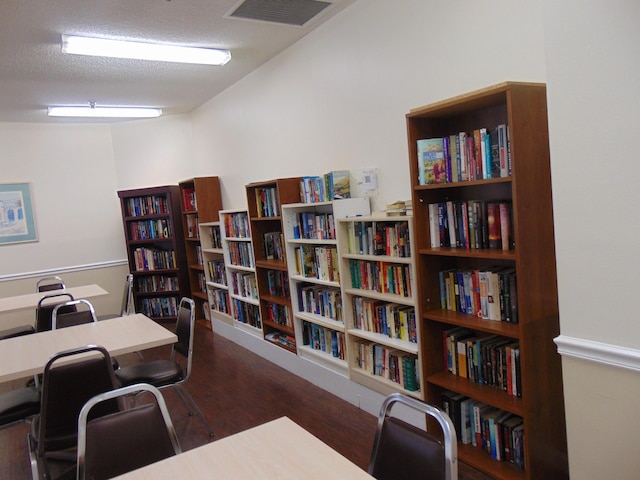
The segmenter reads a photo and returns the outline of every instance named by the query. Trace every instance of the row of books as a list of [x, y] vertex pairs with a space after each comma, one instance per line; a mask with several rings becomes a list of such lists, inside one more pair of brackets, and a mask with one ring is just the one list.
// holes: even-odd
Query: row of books
[[230, 315], [230, 310], [229, 297], [227, 291], [223, 290], [215, 289], [210, 289], [208, 293], [209, 300], [212, 309], [225, 314]]
[[494, 127], [476, 129], [470, 132], [463, 132], [446, 136], [417, 140], [418, 169], [419, 175], [418, 181], [420, 185], [460, 182], [496, 178], [507, 177], [511, 176], [511, 161], [509, 129], [504, 123]]
[[168, 202], [166, 196], [162, 196], [150, 195], [151, 196], [133, 197], [126, 199], [126, 212], [127, 216], [134, 217], [153, 215], [163, 215], [168, 213]]
[[224, 262], [212, 260], [207, 262], [208, 271], [212, 282], [221, 285], [227, 285], [226, 271]]
[[245, 212], [235, 212], [227, 214], [224, 218], [225, 226], [225, 230], [227, 237], [238, 238], [251, 238], [248, 214]]
[[160, 292], [179, 291], [180, 287], [178, 277], [174, 275], [151, 275], [147, 276], [137, 276], [135, 280], [136, 284], [136, 291], [145, 293], [148, 292]]
[[336, 236], [335, 221], [332, 213], [302, 212], [298, 212], [293, 219], [293, 238], [300, 239], [312, 239], [335, 240]]
[[491, 456], [493, 459], [511, 463], [521, 470], [525, 469], [524, 445], [525, 439], [524, 423], [522, 417], [499, 409], [452, 391], [444, 391], [442, 395], [443, 409], [450, 417], [454, 425], [459, 440], [464, 444], [471, 445]]
[[214, 248], [218, 248], [218, 249], [222, 248], [222, 238], [219, 225], [214, 225], [216, 226], [210, 226], [208, 230], [211, 242], [211, 247]]
[[258, 306], [235, 299], [233, 299], [233, 314], [236, 321], [246, 324], [258, 329], [262, 328], [260, 317], [260, 311]]
[[278, 344], [290, 349], [295, 349], [296, 345], [295, 338], [289, 335], [279, 331], [272, 331], [265, 335], [265, 340], [269, 341], [273, 343]]
[[246, 242], [229, 242], [228, 245], [230, 260], [231, 264], [248, 268], [255, 268], [255, 263], [253, 249], [250, 243]]
[[515, 248], [515, 237], [513, 229], [512, 212], [512, 203], [508, 201], [489, 201], [471, 200], [469, 201], [451, 201], [429, 204], [429, 214], [430, 242], [432, 247], [457, 247], [473, 249], [499, 249], [507, 251]]
[[132, 252], [135, 259], [135, 267], [136, 271], [145, 271], [154, 270], [173, 269], [177, 268], [177, 264], [175, 252], [174, 250], [165, 250], [154, 248], [149, 248], [139, 247]]
[[370, 332], [382, 334], [391, 338], [403, 340], [413, 343], [417, 343], [416, 317], [414, 307], [408, 306], [355, 296], [352, 301], [353, 303], [353, 312], [354, 326], [359, 329]]
[[292, 327], [292, 323], [289, 310], [286, 306], [274, 303], [268, 302], [265, 309], [267, 317], [265, 320], [276, 324]]
[[517, 285], [517, 276], [515, 268], [499, 267], [490, 267], [485, 270], [466, 268], [445, 270], [439, 272], [440, 298], [441, 309], [455, 311], [485, 319], [510, 323], [519, 323]]
[[280, 216], [280, 208], [278, 194], [276, 187], [269, 187], [265, 188], [257, 188], [255, 194], [257, 213], [257, 217], [276, 217]]
[[286, 298], [289, 297], [289, 285], [288, 274], [286, 271], [276, 270], [267, 270], [266, 274], [267, 282], [267, 290], [270, 295], [284, 297]]
[[283, 246], [283, 234], [280, 232], [268, 232], [263, 234], [265, 259], [268, 260], [276, 260], [285, 261], [285, 252]]
[[477, 383], [490, 386], [503, 391], [510, 395], [518, 397], [522, 397], [520, 355], [519, 343], [513, 339], [494, 335], [481, 335], [462, 327], [454, 327], [443, 332], [443, 348], [445, 364], [449, 372]]
[[407, 221], [394, 222], [384, 221], [361, 221], [347, 222], [347, 232], [348, 252], [354, 254], [407, 257], [411, 257], [411, 244], [410, 239], [409, 226]]
[[305, 203], [322, 202], [330, 201], [347, 198], [351, 197], [350, 186], [350, 172], [347, 170], [339, 170], [330, 172], [321, 176], [307, 176], [303, 177], [300, 183], [300, 194], [301, 202]]
[[380, 293], [393, 294], [405, 297], [412, 297], [412, 275], [410, 266], [403, 264], [396, 264], [388, 262], [365, 261], [355, 260], [351, 259], [349, 265], [352, 288], [374, 291]]
[[342, 307], [341, 292], [337, 289], [305, 284], [298, 284], [298, 303], [301, 311], [318, 315], [340, 322], [344, 322]]
[[207, 290], [206, 278], [204, 273], [197, 273], [197, 278], [199, 287], [201, 292], [206, 294]]
[[255, 273], [236, 272], [236, 271], [231, 272], [232, 292], [236, 295], [257, 300], [258, 298], [258, 291]]
[[149, 317], [173, 317], [177, 316], [178, 301], [177, 301], [176, 297], [169, 296], [167, 297], [163, 297], [143, 298], [139, 300], [136, 311], [144, 314]]
[[186, 187], [182, 188], [183, 212], [197, 211], [197, 203], [195, 189], [193, 188]]
[[338, 359], [345, 360], [346, 356], [345, 336], [344, 333], [312, 323], [304, 321], [302, 325], [303, 327], [302, 336], [304, 345], [308, 345], [312, 349], [324, 352]]
[[188, 238], [199, 238], [199, 223], [197, 214], [189, 214], [185, 216], [185, 221], [186, 233]]
[[357, 343], [357, 348], [356, 357], [354, 360], [356, 367], [364, 370], [372, 375], [382, 377], [400, 385], [404, 389], [410, 391], [419, 391], [420, 387], [418, 358], [414, 355], [378, 344]]
[[167, 219], [156, 219], [152, 220], [138, 221], [130, 223], [130, 240], [142, 240], [164, 238], [171, 238], [172, 234], [170, 226]]
[[204, 258], [202, 254], [202, 247], [199, 243], [195, 246], [196, 260], [197, 264], [201, 266], [204, 266]]
[[338, 265], [338, 261], [337, 248], [332, 246], [330, 247], [324, 247], [308, 245], [302, 245], [294, 249], [295, 254], [296, 272], [306, 278], [315, 278], [320, 280], [336, 282], [340, 281]]

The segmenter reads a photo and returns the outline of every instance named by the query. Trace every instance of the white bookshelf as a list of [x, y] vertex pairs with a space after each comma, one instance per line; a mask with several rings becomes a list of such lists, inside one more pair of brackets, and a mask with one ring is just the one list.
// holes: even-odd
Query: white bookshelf
[[[416, 297], [417, 290], [415, 269], [414, 234], [413, 220], [411, 216], [387, 216], [382, 213], [369, 216], [338, 219], [338, 247], [342, 277], [341, 281], [348, 360], [348, 374], [351, 379], [385, 395], [395, 392], [401, 392], [424, 400], [424, 383], [420, 374], [422, 362], [420, 321], [418, 317]], [[412, 384], [407, 383], [402, 361], [412, 361], [416, 370], [415, 379]], [[400, 317], [406, 321], [399, 324]]]
[[[291, 298], [297, 349], [298, 355], [344, 376], [348, 375], [347, 352], [342, 294], [340, 287], [340, 272], [338, 254], [338, 218], [370, 214], [369, 200], [365, 198], [354, 198], [326, 202], [287, 204], [282, 206], [282, 216], [287, 260], [289, 293]], [[316, 266], [314, 268], [304, 268], [304, 264]]]
[[227, 277], [227, 281], [230, 303], [230, 318], [233, 325], [257, 336], [262, 337], [262, 326], [260, 318], [258, 293], [256, 281], [256, 273], [249, 218], [247, 210], [221, 210], [220, 215], [223, 254]]

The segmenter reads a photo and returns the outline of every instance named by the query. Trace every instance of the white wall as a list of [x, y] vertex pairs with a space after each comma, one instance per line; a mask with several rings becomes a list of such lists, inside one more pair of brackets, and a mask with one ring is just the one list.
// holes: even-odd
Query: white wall
[[194, 176], [193, 149], [193, 141], [190, 117], [183, 115], [175, 115], [156, 119], [114, 124], [111, 129], [117, 179], [118, 190], [122, 190], [165, 185], [175, 185], [179, 182]]
[[380, 193], [373, 206], [378, 211], [390, 201], [410, 198], [405, 115], [412, 108], [507, 80], [545, 81], [541, 3], [537, 1], [518, 1], [500, 0], [484, 2], [404, 0], [400, 2], [367, 0], [357, 2], [330, 21], [196, 111], [193, 117], [196, 161], [199, 170], [212, 164], [223, 180], [225, 208], [245, 208], [244, 185], [250, 182], [286, 176], [321, 174], [332, 169], [378, 167]]
[[635, 280], [640, 261], [637, 245], [640, 232], [638, 209], [640, 168], [635, 141], [640, 123], [640, 3], [634, 0], [599, 1], [595, 0], [544, 0], [544, 17], [548, 83], [549, 119], [561, 327], [562, 338], [572, 346], [563, 360], [565, 399], [571, 477], [581, 479], [637, 479], [640, 464], [635, 441], [640, 426], [640, 419], [635, 413], [640, 388], [638, 359], [640, 355], [640, 324], [637, 317], [637, 291]]
[[0, 246], [0, 277], [20, 273], [120, 260], [126, 257], [117, 194], [116, 174], [109, 127], [102, 125], [87, 125], [83, 126], [1, 123], [0, 128], [0, 169], [2, 182], [30, 181], [39, 242]]

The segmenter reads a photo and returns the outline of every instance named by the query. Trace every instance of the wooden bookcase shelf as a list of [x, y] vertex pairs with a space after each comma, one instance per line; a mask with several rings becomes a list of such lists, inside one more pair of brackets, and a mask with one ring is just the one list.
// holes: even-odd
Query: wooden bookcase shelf
[[187, 261], [185, 256], [184, 239], [180, 210], [181, 197], [177, 186], [162, 186], [149, 188], [119, 191], [117, 195], [120, 199], [129, 270], [134, 275], [133, 290], [135, 310], [161, 322], [175, 322], [180, 298], [188, 294], [188, 284]]
[[[545, 85], [508, 82], [413, 110], [406, 115], [412, 195], [416, 233], [418, 306], [422, 329], [423, 372], [427, 402], [443, 406], [443, 394], [460, 394], [522, 418], [524, 434], [524, 470], [507, 461], [499, 461], [475, 446], [459, 442], [459, 459], [498, 479], [568, 479], [568, 467], [561, 365], [553, 340], [559, 333], [559, 322]], [[420, 162], [429, 155], [419, 154], [418, 140], [446, 138], [455, 143], [461, 132], [470, 133], [483, 128], [494, 129], [501, 125], [509, 126], [504, 159], [510, 160], [510, 170], [500, 171], [500, 178], [448, 179], [449, 183], [421, 184]], [[512, 231], [508, 249], [469, 248], [469, 244], [453, 247], [440, 247], [443, 222], [440, 214], [448, 204], [461, 206], [455, 224], [469, 229], [467, 235], [473, 241], [471, 227], [477, 227], [476, 217], [467, 215], [476, 201], [481, 204], [502, 202], [508, 204], [512, 215], [504, 218]], [[501, 388], [486, 384], [486, 378], [475, 381], [469, 380], [470, 368], [464, 376], [452, 373], [444, 337], [454, 338], [456, 326], [464, 328], [471, 338], [464, 349], [465, 336], [454, 340], [464, 353], [458, 364], [463, 369], [474, 350], [467, 349], [478, 340], [493, 335], [504, 343], [495, 347], [497, 352], [519, 351], [519, 363], [509, 352], [504, 358], [512, 368], [509, 377], [506, 366], [499, 379], [519, 377], [519, 396], [505, 386]], [[477, 274], [490, 270], [496, 279], [508, 280], [515, 275], [518, 284], [510, 284], [517, 296], [507, 286], [495, 287], [485, 298], [503, 301], [498, 321], [446, 309], [453, 305], [463, 311], [466, 307], [448, 293], [446, 285], [459, 285], [463, 295], [469, 291], [471, 296], [461, 299], [476, 308]], [[517, 323], [503, 321], [512, 314], [517, 311]], [[479, 213], [488, 217], [486, 210]]]
[[416, 307], [415, 265], [413, 220], [411, 216], [364, 215], [364, 216], [338, 219], [340, 270], [347, 345], [349, 375], [351, 379], [385, 395], [395, 392], [401, 392], [424, 400], [424, 382], [420, 373], [422, 362], [421, 338], [422, 334]]
[[221, 191], [219, 177], [212, 176], [210, 177], [198, 177], [186, 180], [179, 183], [181, 202], [182, 221], [185, 238], [185, 245], [189, 276], [190, 296], [196, 304], [196, 319], [201, 320], [209, 317], [210, 309], [210, 294], [217, 295], [207, 287], [207, 276], [204, 268], [205, 262], [202, 249], [200, 223], [218, 222], [219, 218], [218, 212], [222, 209]]
[[225, 210], [220, 212], [222, 235], [222, 240], [231, 308], [231, 317], [233, 325], [262, 338], [262, 323], [260, 313], [258, 291], [255, 269], [255, 262], [248, 211], [244, 210]]
[[287, 204], [282, 206], [282, 212], [290, 294], [298, 354], [344, 376], [348, 376], [347, 350], [345, 334], [338, 254], [338, 219], [350, 216], [368, 215], [370, 211], [368, 198], [350, 198], [325, 202]]
[[253, 183], [246, 185], [247, 202], [254, 255], [263, 338], [268, 341], [293, 353], [297, 353], [292, 311], [290, 297], [283, 292], [271, 294], [269, 288], [269, 278], [281, 272], [286, 276], [287, 264], [282, 225], [281, 205], [300, 202], [300, 185], [301, 177], [291, 177]]

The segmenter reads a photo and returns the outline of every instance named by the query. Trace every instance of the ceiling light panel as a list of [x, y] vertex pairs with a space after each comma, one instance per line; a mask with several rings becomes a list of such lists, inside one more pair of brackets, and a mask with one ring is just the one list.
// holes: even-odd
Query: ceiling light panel
[[53, 117], [86, 117], [95, 118], [152, 118], [159, 117], [162, 113], [162, 109], [156, 108], [134, 107], [107, 107], [85, 106], [58, 106], [48, 108], [48, 116]]
[[225, 65], [231, 58], [231, 54], [228, 50], [170, 45], [137, 42], [68, 35], [62, 34], [62, 52], [73, 54], [119, 58], [185, 63], [212, 65]]

